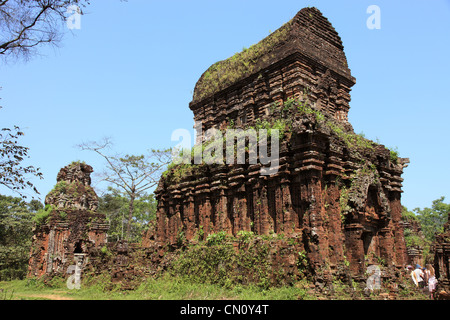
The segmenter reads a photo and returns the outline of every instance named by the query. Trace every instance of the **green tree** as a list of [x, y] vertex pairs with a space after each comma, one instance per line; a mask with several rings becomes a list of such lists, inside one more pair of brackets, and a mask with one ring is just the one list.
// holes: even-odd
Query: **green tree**
[[431, 208], [427, 207], [423, 209], [417, 208], [413, 210], [420, 222], [421, 227], [424, 235], [427, 240], [433, 241], [435, 237], [435, 233], [442, 233], [444, 228], [444, 224], [448, 221], [448, 217], [450, 212], [450, 204], [444, 203], [445, 197], [442, 197], [438, 199], [433, 201]]
[[40, 202], [34, 200], [28, 203], [20, 198], [0, 195], [0, 280], [22, 279], [26, 275], [32, 237], [33, 217], [36, 212], [44, 207]]
[[16, 125], [14, 129], [4, 128], [0, 130], [0, 184], [21, 196], [27, 198], [23, 190], [30, 188], [39, 194], [33, 183], [29, 182], [29, 178], [34, 177], [43, 178], [39, 168], [36, 169], [34, 166], [24, 166], [23, 161], [28, 158], [29, 148], [20, 146], [18, 139], [25, 134]]
[[423, 252], [422, 253], [424, 260], [427, 263], [432, 261], [434, 256], [431, 252], [432, 241], [428, 239], [424, 236], [423, 232], [417, 232], [416, 226], [422, 230], [421, 223], [418, 216], [413, 212], [409, 210], [405, 207], [403, 207], [402, 214], [402, 220], [410, 223], [411, 227], [404, 229], [404, 233], [405, 243], [407, 248], [412, 247], [418, 246], [422, 248]]
[[149, 190], [157, 185], [161, 176], [171, 159], [171, 150], [149, 150], [145, 155], [126, 155], [124, 156], [107, 154], [107, 150], [111, 148], [112, 144], [110, 139], [106, 138], [100, 142], [91, 142], [80, 144], [78, 147], [82, 150], [87, 150], [95, 152], [106, 160], [106, 166], [104, 171], [98, 175], [100, 181], [105, 181], [119, 190], [128, 198], [128, 210], [127, 227], [125, 235], [125, 240], [130, 240], [131, 228], [133, 221], [135, 209], [135, 201], [139, 198], [143, 197]]
[[[116, 241], [124, 239], [125, 233], [125, 229], [128, 224], [127, 218], [129, 207], [129, 200], [127, 196], [123, 194], [120, 190], [109, 187], [107, 192], [99, 198], [99, 212], [105, 213], [110, 224], [110, 228], [108, 232], [109, 241]], [[140, 242], [143, 233], [148, 227], [149, 222], [156, 219], [156, 201], [153, 194], [143, 194], [134, 200], [134, 210], [133, 217], [131, 221], [129, 240], [133, 242]]]
[[109, 187], [108, 192], [99, 197], [99, 204], [98, 211], [105, 214], [110, 226], [108, 233], [108, 241], [118, 241], [124, 239], [124, 233], [125, 227], [127, 222], [125, 218], [127, 213], [127, 207], [128, 201], [125, 196], [124, 198], [118, 190]]

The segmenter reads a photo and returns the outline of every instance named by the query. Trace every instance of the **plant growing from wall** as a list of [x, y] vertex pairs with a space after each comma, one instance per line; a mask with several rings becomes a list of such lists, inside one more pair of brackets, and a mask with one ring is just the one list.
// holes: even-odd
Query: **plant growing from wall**
[[196, 93], [194, 100], [199, 101], [217, 91], [226, 87], [240, 79], [253, 73], [257, 72], [257, 62], [262, 61], [267, 62], [270, 56], [270, 52], [279, 44], [286, 40], [289, 35], [291, 27], [291, 21], [283, 26], [268, 37], [257, 43], [225, 60], [217, 62], [210, 67], [202, 76], [197, 84]]
[[36, 226], [39, 226], [44, 224], [47, 223], [47, 222], [55, 208], [51, 205], [46, 205], [45, 208], [41, 209], [38, 211], [36, 213], [33, 219], [34, 223], [35, 221]]

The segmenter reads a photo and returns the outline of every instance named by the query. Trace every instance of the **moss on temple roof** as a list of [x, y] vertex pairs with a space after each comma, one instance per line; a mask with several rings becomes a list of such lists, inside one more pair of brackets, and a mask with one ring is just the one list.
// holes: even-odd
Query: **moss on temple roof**
[[202, 76], [197, 84], [194, 96], [194, 100], [201, 100], [215, 92], [223, 89], [240, 79], [253, 73], [257, 70], [258, 63], [262, 58], [262, 62], [267, 62], [270, 56], [270, 52], [276, 47], [288, 39], [289, 33], [292, 27], [292, 20], [280, 28], [261, 41], [225, 60], [213, 64]]
[[[341, 39], [329, 21], [321, 13], [318, 9], [307, 7], [298, 12], [296, 16], [277, 30], [261, 41], [225, 60], [220, 61], [214, 64], [205, 71], [198, 81], [194, 90], [193, 103], [197, 103], [251, 75], [258, 73], [272, 64], [294, 53], [299, 52], [319, 62], [328, 68], [331, 68], [345, 77], [352, 79], [343, 50]], [[326, 51], [325, 45], [331, 50], [331, 54]]]

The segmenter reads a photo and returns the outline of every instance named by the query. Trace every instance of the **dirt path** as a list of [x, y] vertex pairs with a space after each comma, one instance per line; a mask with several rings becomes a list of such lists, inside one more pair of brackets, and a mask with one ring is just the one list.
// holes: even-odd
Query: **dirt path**
[[35, 298], [39, 299], [58, 300], [74, 300], [73, 298], [67, 297], [51, 294], [33, 294], [31, 295], [21, 294], [15, 297], [19, 299], [22, 298]]

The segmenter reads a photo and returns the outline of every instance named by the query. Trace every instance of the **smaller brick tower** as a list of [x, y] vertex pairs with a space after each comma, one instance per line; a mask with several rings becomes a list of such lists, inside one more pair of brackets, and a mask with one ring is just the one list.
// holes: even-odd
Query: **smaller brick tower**
[[104, 214], [97, 213], [98, 197], [90, 185], [91, 181], [90, 175], [93, 171], [92, 167], [84, 163], [74, 162], [59, 171], [57, 178], [57, 183], [53, 190], [48, 194], [45, 200], [45, 210], [39, 213], [34, 231], [29, 263], [29, 276], [35, 276], [40, 277], [47, 274], [66, 274], [76, 265], [86, 265], [89, 261], [89, 256], [92, 250], [101, 248], [107, 243], [107, 231], [109, 227]]
[[444, 233], [438, 234], [432, 248], [434, 252], [435, 256], [434, 266], [436, 273], [436, 277], [438, 281], [439, 287], [438, 289], [446, 291], [447, 294], [441, 298], [450, 299], [450, 212], [448, 222], [444, 226]]

